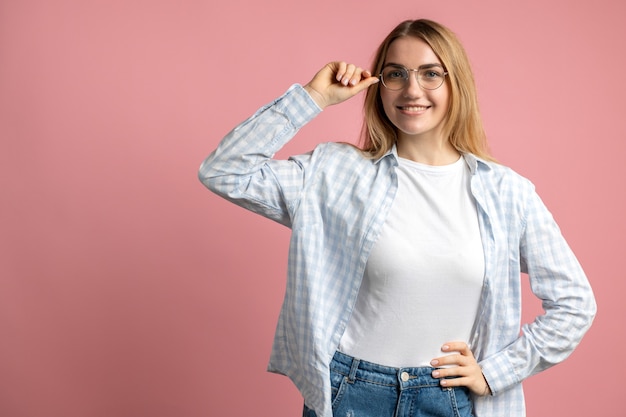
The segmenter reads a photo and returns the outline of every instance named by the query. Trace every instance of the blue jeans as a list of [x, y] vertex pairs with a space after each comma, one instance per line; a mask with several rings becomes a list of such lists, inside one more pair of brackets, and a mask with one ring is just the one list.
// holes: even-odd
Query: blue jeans
[[[469, 391], [466, 387], [444, 388], [440, 386], [439, 381], [431, 376], [432, 367], [394, 368], [359, 360], [337, 351], [330, 365], [333, 406], [333, 416], [374, 417], [472, 417], [472, 403]], [[304, 405], [303, 417], [316, 417], [315, 412]]]

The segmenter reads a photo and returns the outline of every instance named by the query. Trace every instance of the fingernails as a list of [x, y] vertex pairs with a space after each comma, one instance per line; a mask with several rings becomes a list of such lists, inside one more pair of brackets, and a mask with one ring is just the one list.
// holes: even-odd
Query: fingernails
[[433, 360], [429, 363], [433, 366], [434, 366], [438, 365], [439, 361], [435, 359]]
[[437, 377], [441, 374], [440, 373], [438, 370], [436, 370], [432, 372], [432, 376], [436, 378]]
[[443, 345], [441, 349], [444, 351], [446, 351], [450, 349], [451, 348], [447, 345]]

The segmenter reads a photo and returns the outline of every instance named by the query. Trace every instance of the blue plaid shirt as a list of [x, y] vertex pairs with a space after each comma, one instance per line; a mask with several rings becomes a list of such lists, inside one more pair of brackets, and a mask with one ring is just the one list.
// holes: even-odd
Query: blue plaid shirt
[[[264, 107], [229, 133], [201, 165], [199, 177], [208, 188], [232, 202], [292, 228], [289, 253], [287, 289], [279, 319], [268, 370], [288, 376], [300, 390], [307, 405], [321, 417], [332, 417], [329, 366], [356, 300], [368, 256], [380, 232], [397, 190], [397, 156], [395, 148], [379, 159], [373, 160], [351, 145], [335, 143], [319, 144], [312, 152], [282, 160], [272, 159], [275, 153], [321, 110], [300, 85], [294, 85], [281, 97]], [[479, 309], [470, 345], [492, 390], [492, 396], [474, 398], [475, 414], [480, 417], [525, 416], [525, 409], [521, 380], [563, 360], [571, 353], [591, 324], [596, 310], [594, 297], [584, 272], [562, 236], [557, 225], [529, 182], [506, 167], [464, 154], [472, 172], [471, 191], [476, 201], [485, 257], [485, 276]], [[523, 271], [528, 274], [533, 292], [542, 302], [545, 314], [521, 329], [521, 294], [520, 275]]]

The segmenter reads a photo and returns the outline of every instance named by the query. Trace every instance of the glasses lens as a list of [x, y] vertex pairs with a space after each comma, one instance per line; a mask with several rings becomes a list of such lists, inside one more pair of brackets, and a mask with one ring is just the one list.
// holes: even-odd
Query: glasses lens
[[418, 70], [409, 70], [403, 67], [395, 66], [390, 66], [382, 70], [381, 76], [383, 85], [390, 90], [401, 90], [405, 87], [409, 79], [409, 72], [417, 72], [417, 79], [420, 86], [425, 89], [432, 90], [439, 88], [443, 84], [446, 74], [443, 69], [437, 66], [436, 67], [422, 68]]
[[408, 79], [408, 73], [406, 69], [398, 67], [388, 67], [383, 70], [382, 75], [382, 80], [385, 87], [391, 90], [398, 90], [403, 89], [405, 84]]
[[439, 88], [443, 83], [445, 77], [445, 73], [441, 69], [437, 68], [419, 69], [418, 75], [418, 79], [420, 84], [423, 88], [431, 90]]

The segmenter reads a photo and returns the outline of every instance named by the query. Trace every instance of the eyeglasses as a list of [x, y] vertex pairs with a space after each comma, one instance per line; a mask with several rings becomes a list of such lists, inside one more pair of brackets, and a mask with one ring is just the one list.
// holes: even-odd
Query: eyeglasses
[[379, 75], [383, 85], [390, 90], [396, 91], [404, 89], [409, 82], [409, 76], [410, 72], [416, 72], [417, 81], [421, 88], [428, 90], [434, 90], [438, 88], [443, 84], [445, 77], [448, 73], [440, 65], [429, 65], [414, 69], [408, 69], [403, 66], [393, 64], [385, 67]]

